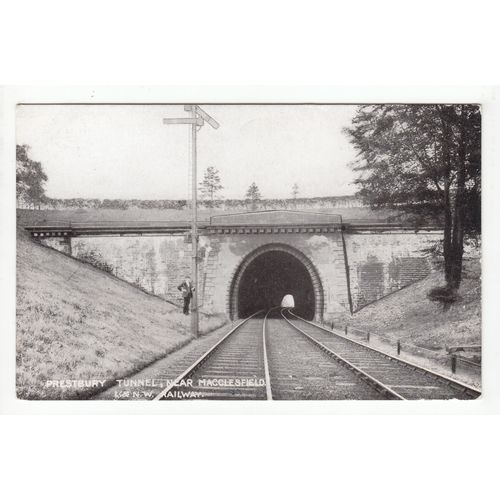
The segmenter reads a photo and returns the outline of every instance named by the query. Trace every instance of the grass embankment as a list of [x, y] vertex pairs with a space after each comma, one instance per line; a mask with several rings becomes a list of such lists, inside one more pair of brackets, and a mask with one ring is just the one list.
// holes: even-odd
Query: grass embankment
[[[88, 398], [97, 388], [68, 388], [46, 387], [46, 380], [90, 380], [103, 379], [111, 381], [134, 372], [189, 342], [192, 338], [189, 332], [189, 319], [176, 307], [158, 298], [150, 296], [124, 282], [89, 265], [32, 242], [22, 230], [18, 230], [17, 255], [17, 396], [24, 399], [63, 399]], [[209, 317], [201, 314], [200, 321], [202, 334], [222, 326], [227, 321], [223, 316]]]
[[[188, 210], [162, 209], [143, 209], [133, 208], [124, 210], [114, 209], [81, 209], [43, 210], [31, 210], [17, 209], [18, 217], [23, 218], [27, 223], [38, 223], [59, 221], [66, 222], [136, 221], [189, 221], [192, 213]], [[389, 211], [374, 211], [366, 207], [338, 207], [336, 208], [320, 208], [304, 210], [310, 212], [334, 214], [341, 215], [344, 220], [371, 219], [384, 219], [393, 214]], [[211, 216], [245, 212], [246, 210], [241, 208], [224, 210], [215, 208], [211, 210], [203, 209], [199, 210], [198, 216], [200, 221], [209, 220]]]
[[472, 259], [464, 262], [463, 279], [459, 292], [459, 299], [445, 311], [440, 303], [430, 301], [426, 295], [432, 288], [444, 285], [442, 272], [434, 271], [426, 278], [368, 306], [353, 315], [350, 321], [351, 327], [370, 332], [375, 338], [394, 344], [400, 339], [403, 349], [442, 362], [449, 362], [445, 346], [464, 345], [481, 345], [481, 268], [479, 259]]

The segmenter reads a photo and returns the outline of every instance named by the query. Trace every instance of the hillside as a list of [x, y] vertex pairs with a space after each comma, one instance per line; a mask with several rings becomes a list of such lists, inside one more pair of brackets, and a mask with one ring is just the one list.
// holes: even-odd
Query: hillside
[[447, 310], [443, 310], [443, 306], [426, 298], [428, 291], [434, 287], [443, 285], [443, 272], [433, 271], [427, 278], [382, 299], [362, 309], [353, 315], [350, 321], [350, 327], [370, 332], [374, 341], [379, 340], [390, 343], [392, 347], [400, 339], [404, 351], [421, 355], [442, 363], [448, 363], [449, 359], [446, 353], [445, 346], [462, 345], [481, 345], [481, 268], [479, 259], [471, 259], [464, 262], [463, 280], [459, 292], [460, 299]]
[[[47, 209], [37, 210], [17, 209], [17, 215], [32, 223], [53, 222], [59, 221], [70, 222], [129, 221], [189, 221], [192, 213], [187, 209], [163, 209], [153, 208], [149, 209], [131, 208], [122, 210], [103, 208], [99, 209], [93, 208], [66, 208], [61, 210]], [[341, 215], [344, 221], [355, 220], [385, 220], [395, 214], [387, 210], [375, 211], [365, 207], [348, 207], [326, 208], [317, 207], [310, 209], [299, 207], [296, 209], [310, 212], [334, 214]], [[197, 216], [201, 222], [209, 220], [211, 216], [245, 212], [250, 212], [249, 208], [241, 208], [215, 209], [200, 209]], [[291, 206], [287, 208], [294, 210]]]
[[[34, 243], [19, 228], [17, 248], [17, 394], [20, 399], [85, 398], [97, 389], [71, 388], [65, 389], [46, 387], [45, 380], [84, 380], [99, 379], [114, 380], [139, 369], [190, 341], [188, 320], [175, 306], [149, 295], [110, 275], [49, 248]], [[202, 331], [209, 331], [221, 326], [226, 320], [220, 317], [211, 318], [201, 316]]]

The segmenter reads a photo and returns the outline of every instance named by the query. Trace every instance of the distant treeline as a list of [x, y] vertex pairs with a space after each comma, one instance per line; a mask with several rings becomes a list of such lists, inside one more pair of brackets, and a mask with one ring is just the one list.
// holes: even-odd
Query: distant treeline
[[[41, 209], [118, 209], [122, 210], [133, 209], [158, 209], [163, 210], [167, 209], [184, 210], [190, 207], [190, 200], [157, 200], [123, 199], [73, 198], [64, 199], [52, 198], [45, 198], [41, 204]], [[330, 197], [294, 198], [282, 199], [262, 199], [257, 202], [257, 209], [292, 209], [317, 208], [360, 207], [364, 206], [361, 200], [354, 196], [334, 196]], [[225, 209], [248, 209], [252, 208], [252, 201], [245, 199], [227, 199], [210, 202], [202, 200], [198, 201], [199, 209], [209, 209], [212, 202], [212, 208]]]

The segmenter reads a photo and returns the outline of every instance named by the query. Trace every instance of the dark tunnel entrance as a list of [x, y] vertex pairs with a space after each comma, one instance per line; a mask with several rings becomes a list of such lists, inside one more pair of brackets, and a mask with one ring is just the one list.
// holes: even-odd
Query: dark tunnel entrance
[[269, 250], [254, 258], [244, 270], [237, 290], [237, 309], [239, 318], [244, 318], [262, 309], [266, 310], [279, 305], [286, 294], [293, 295], [295, 302], [295, 312], [302, 317], [309, 320], [315, 319], [315, 293], [312, 278], [307, 268], [299, 259], [288, 252], [277, 250]]

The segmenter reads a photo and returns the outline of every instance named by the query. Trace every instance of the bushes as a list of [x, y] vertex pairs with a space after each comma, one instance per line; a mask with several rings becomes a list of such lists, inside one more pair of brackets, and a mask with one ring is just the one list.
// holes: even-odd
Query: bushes
[[91, 249], [80, 253], [78, 253], [78, 259], [88, 263], [101, 270], [108, 273], [113, 274], [114, 268], [111, 264], [107, 263], [100, 252], [95, 250]]
[[[48, 209], [119, 209], [124, 210], [136, 208], [141, 209], [168, 209], [183, 210], [187, 209], [189, 200], [156, 200], [122, 199], [73, 198], [61, 199], [45, 197], [41, 202], [41, 208]], [[326, 197], [271, 199], [262, 199], [257, 202], [257, 209], [296, 209], [297, 207], [308, 208], [363, 207], [361, 201], [354, 196], [332, 196]], [[252, 203], [244, 199], [236, 199], [214, 200], [206, 200], [200, 199], [198, 203], [201, 209], [220, 208], [227, 210], [248, 210]]]
[[427, 296], [431, 301], [442, 303], [444, 311], [450, 308], [451, 304], [457, 301], [458, 297], [457, 291], [447, 286], [441, 286], [432, 288], [428, 293]]

